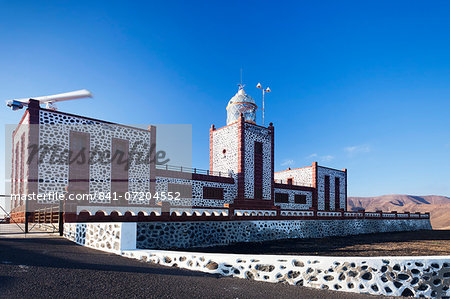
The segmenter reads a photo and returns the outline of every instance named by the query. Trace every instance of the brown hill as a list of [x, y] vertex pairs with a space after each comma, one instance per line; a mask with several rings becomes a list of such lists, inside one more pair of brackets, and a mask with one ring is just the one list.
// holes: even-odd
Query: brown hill
[[431, 216], [431, 223], [434, 229], [450, 229], [450, 197], [432, 195], [426, 196], [398, 195], [383, 195], [385, 196], [371, 197], [348, 197], [348, 210], [356, 210], [363, 208], [367, 211], [374, 211], [378, 210], [403, 212], [407, 211], [412, 212], [430, 212]]

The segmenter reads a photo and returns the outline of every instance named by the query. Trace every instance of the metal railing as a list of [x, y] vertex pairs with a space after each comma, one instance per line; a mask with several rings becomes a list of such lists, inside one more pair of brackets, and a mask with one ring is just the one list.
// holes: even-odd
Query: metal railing
[[9, 223], [10, 219], [10, 211], [7, 211], [6, 208], [8, 198], [10, 202], [11, 198], [10, 200], [11, 196], [9, 195], [0, 194], [0, 200], [3, 202], [0, 202], [0, 223]]
[[53, 206], [51, 207], [35, 210], [33, 220], [34, 223], [42, 224], [47, 223], [58, 223], [59, 211], [59, 207], [57, 206]]
[[307, 187], [312, 187], [312, 183], [307, 183], [295, 181], [291, 181], [286, 179], [287, 180], [278, 179], [274, 179], [274, 182], [280, 184], [291, 185]]
[[51, 206], [53, 207], [44, 208], [33, 211], [33, 217], [32, 219], [33, 225], [30, 230], [37, 226], [39, 229], [44, 229], [48, 232], [56, 232], [60, 231], [60, 235], [62, 235], [61, 227], [62, 228], [60, 221], [63, 221], [60, 218], [60, 211], [59, 206]]
[[180, 172], [196, 174], [200, 174], [213, 176], [224, 177], [232, 177], [232, 173], [216, 171], [205, 170], [197, 168], [193, 168], [180, 166], [175, 166], [166, 164], [164, 165], [156, 165], [156, 169], [165, 170], [175, 171]]
[[[0, 220], [0, 234], [17, 233], [28, 233], [35, 228], [44, 228], [48, 232], [59, 232], [61, 236], [63, 227], [62, 216], [59, 206], [53, 206], [36, 210], [31, 212], [26, 209], [27, 206], [25, 201], [25, 210], [18, 211], [17, 213], [7, 208], [6, 200], [11, 199], [11, 195], [0, 195], [0, 199], [4, 199], [4, 203], [0, 205], [0, 214], [4, 214]], [[41, 229], [35, 232], [42, 232]]]

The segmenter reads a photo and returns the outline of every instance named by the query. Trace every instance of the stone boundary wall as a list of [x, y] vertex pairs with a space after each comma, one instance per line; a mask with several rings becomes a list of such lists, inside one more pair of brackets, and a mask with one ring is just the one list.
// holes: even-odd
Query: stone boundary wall
[[285, 283], [315, 288], [358, 293], [366, 293], [375, 295], [428, 297], [439, 298], [450, 296], [449, 286], [450, 282], [450, 256], [394, 257], [335, 257], [313, 256], [257, 255], [216, 254], [194, 252], [185, 252], [150, 250], [128, 250], [120, 252], [122, 255], [147, 262], [215, 274], [275, 283]]
[[255, 242], [293, 238], [318, 238], [332, 236], [341, 236], [382, 232], [431, 230], [431, 225], [429, 219], [358, 219], [340, 220], [285, 220], [263, 221], [209, 221], [187, 222], [137, 222], [137, 240], [136, 247], [142, 249], [173, 249], [225, 245], [237, 242]]
[[80, 245], [85, 246], [104, 251], [117, 253], [125, 249], [136, 249], [136, 222], [109, 222], [98, 223], [90, 222], [88, 223], [64, 223], [64, 237]]
[[[139, 236], [138, 229], [141, 224], [154, 225], [156, 223], [133, 223], [127, 222], [91, 223], [64, 223], [64, 236], [78, 244], [100, 250], [114, 253], [152, 263], [229, 276], [277, 283], [279, 282], [317, 288], [378, 295], [402, 296], [421, 296], [443, 298], [450, 296], [449, 286], [450, 282], [450, 256], [394, 257], [334, 257], [312, 256], [256, 255], [216, 254], [211, 253], [189, 252], [136, 249]], [[409, 223], [421, 223], [422, 227], [409, 227], [410, 230], [430, 227], [428, 219], [418, 220], [390, 220], [404, 223], [398, 224], [397, 228], [408, 228]], [[353, 222], [353, 228], [369, 226], [371, 221], [384, 222], [389, 220], [363, 220], [345, 220]], [[379, 223], [384, 227], [389, 223]], [[390, 230], [395, 227], [391, 222]], [[323, 228], [330, 224], [323, 223]], [[248, 224], [257, 221], [247, 221]], [[190, 231], [185, 226], [184, 231]], [[279, 223], [274, 225], [283, 225]]]

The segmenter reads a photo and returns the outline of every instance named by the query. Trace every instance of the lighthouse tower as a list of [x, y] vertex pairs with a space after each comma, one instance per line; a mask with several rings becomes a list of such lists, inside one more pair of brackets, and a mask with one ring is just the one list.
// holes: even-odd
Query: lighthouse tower
[[243, 85], [239, 85], [239, 89], [237, 93], [230, 99], [226, 108], [227, 112], [227, 126], [239, 120], [240, 115], [242, 114], [245, 121], [251, 123], [256, 124], [256, 114], [257, 106], [254, 100], [250, 96], [246, 94], [243, 88]]
[[258, 206], [273, 206], [274, 154], [274, 128], [272, 124], [267, 127], [260, 126], [256, 124], [256, 116], [257, 106], [255, 102], [245, 91], [242, 86], [239, 86], [239, 90], [229, 101], [227, 107], [227, 126], [217, 129], [212, 125], [210, 131], [210, 171], [218, 172], [233, 173], [237, 179], [238, 190], [235, 204]]

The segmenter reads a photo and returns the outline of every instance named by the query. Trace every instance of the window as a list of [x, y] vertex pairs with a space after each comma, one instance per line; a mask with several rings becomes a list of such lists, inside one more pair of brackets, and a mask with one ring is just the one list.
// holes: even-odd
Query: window
[[203, 187], [203, 198], [206, 199], [223, 199], [223, 188], [205, 187]]
[[330, 176], [326, 175], [324, 179], [325, 187], [325, 195], [324, 193], [325, 201], [325, 209], [326, 211], [330, 210]]
[[262, 188], [255, 188], [254, 191], [254, 198], [258, 200], [261, 200], [262, 198]]
[[337, 177], [335, 177], [335, 210], [339, 209], [340, 207], [340, 198], [339, 200], [340, 194], [340, 179]]
[[183, 198], [192, 198], [192, 185], [190, 184], [184, 184], [168, 183], [168, 192], [172, 192], [172, 196], [176, 197], [177, 196], [176, 192], [177, 192], [181, 195], [178, 197]]
[[262, 155], [263, 151], [263, 144], [260, 142], [255, 142], [255, 154], [258, 155]]
[[297, 204], [305, 204], [307, 203], [307, 199], [306, 195], [298, 194], [297, 193], [294, 197], [294, 202]]
[[78, 132], [74, 131], [70, 131], [69, 140], [69, 148], [71, 152], [71, 155], [69, 163], [69, 192], [77, 194], [85, 194], [89, 193], [89, 188], [90, 172], [89, 161], [90, 135], [86, 133]]
[[293, 178], [289, 178], [288, 177], [287, 182], [288, 185], [292, 185], [293, 183]]
[[[25, 157], [25, 134], [23, 133], [21, 137], [20, 146], [21, 149], [20, 154], [21, 154], [20, 161], [20, 174], [19, 179], [20, 185], [19, 194], [21, 194], [21, 196], [24, 192], [24, 185], [25, 175], [24, 171]], [[22, 205], [22, 200], [20, 200], [20, 205]]]
[[260, 142], [255, 142], [254, 145], [254, 199], [259, 200], [261, 200], [263, 196], [263, 187], [262, 189], [263, 183], [263, 144]]
[[288, 203], [289, 201], [289, 194], [287, 193], [275, 193], [275, 202], [280, 203]]
[[19, 144], [17, 141], [15, 148], [15, 166], [14, 164], [15, 169], [14, 174], [15, 172], [14, 187], [14, 193], [18, 194], [19, 192], [19, 188], [18, 190], [19, 184], [19, 167], [20, 163], [19, 152]]

